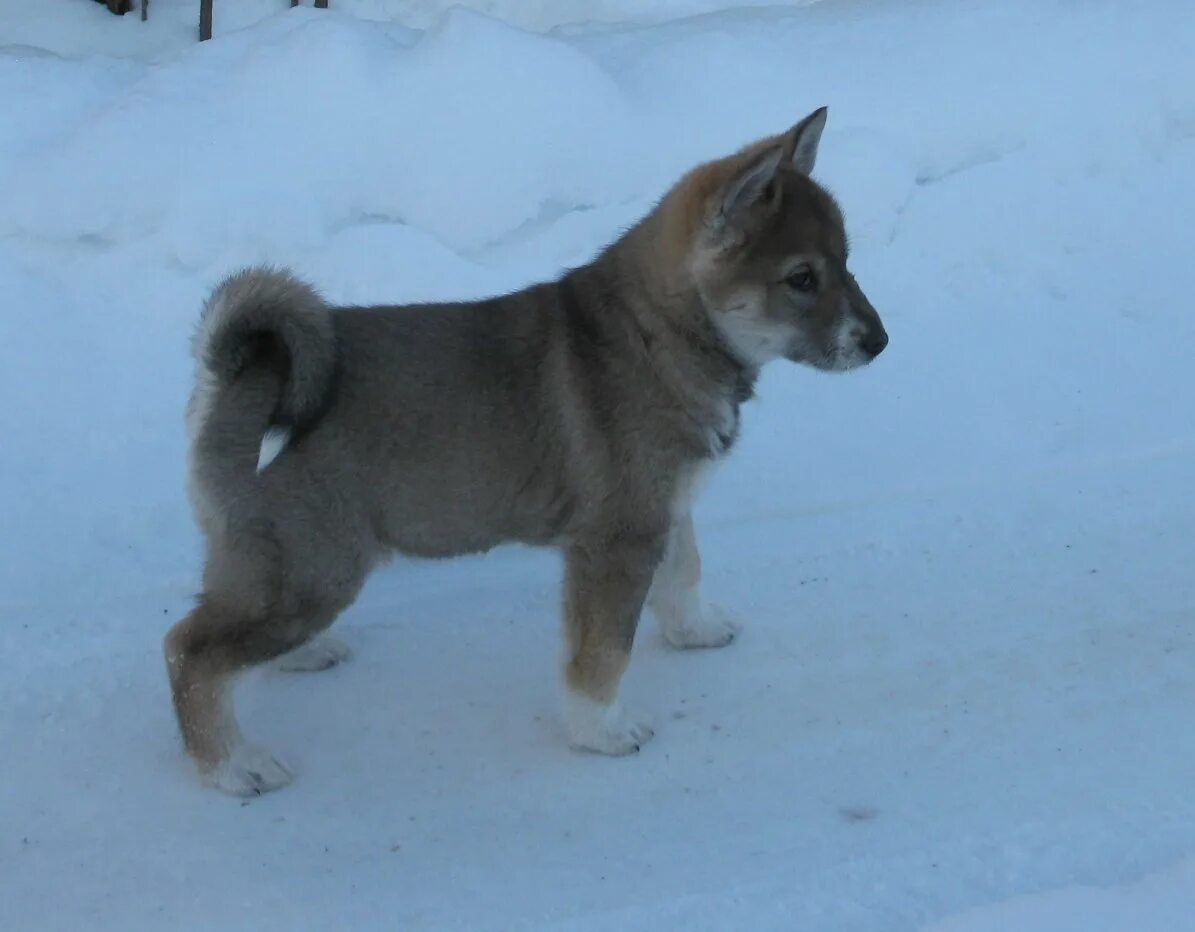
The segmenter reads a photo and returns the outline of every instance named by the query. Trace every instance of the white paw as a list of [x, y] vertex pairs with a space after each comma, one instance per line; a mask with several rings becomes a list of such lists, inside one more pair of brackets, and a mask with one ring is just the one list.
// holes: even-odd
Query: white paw
[[617, 756], [636, 752], [655, 734], [646, 716], [625, 713], [617, 702], [605, 705], [583, 696], [568, 692], [565, 697], [564, 716], [570, 745], [576, 748]]
[[278, 669], [285, 672], [314, 672], [327, 669], [349, 658], [351, 652], [347, 645], [337, 638], [329, 636], [320, 636], [279, 658], [277, 662]]
[[717, 605], [705, 604], [696, 611], [690, 612], [682, 617], [673, 617], [660, 625], [667, 642], [676, 648], [715, 648], [724, 646], [733, 641], [742, 630], [742, 625], [731, 612]]
[[289, 768], [266, 750], [255, 745], [243, 743], [234, 748], [227, 758], [206, 775], [207, 782], [216, 788], [231, 795], [246, 797], [256, 796], [284, 786], [291, 782], [293, 774]]

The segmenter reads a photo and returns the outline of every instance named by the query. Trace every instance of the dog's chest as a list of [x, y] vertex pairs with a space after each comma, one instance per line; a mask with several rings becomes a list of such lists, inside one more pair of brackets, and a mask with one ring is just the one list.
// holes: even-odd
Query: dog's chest
[[705, 438], [709, 456], [715, 459], [725, 455], [731, 448], [738, 438], [741, 422], [740, 412], [742, 404], [754, 397], [755, 372], [745, 369], [739, 369], [731, 383], [725, 387], [713, 400], [708, 416]]
[[710, 456], [716, 459], [728, 452], [737, 438], [740, 424], [739, 404], [723, 397], [714, 406], [714, 417], [706, 430], [706, 443]]
[[707, 455], [682, 467], [678, 477], [674, 493], [672, 510], [674, 517], [680, 517], [689, 512], [697, 497], [704, 488], [710, 476], [737, 439], [740, 422], [739, 405], [731, 400], [720, 400], [715, 407], [715, 417], [705, 429]]
[[682, 468], [678, 476], [674, 491], [671, 510], [673, 519], [679, 519], [690, 512], [697, 497], [703, 489], [718, 462], [716, 459], [703, 459], [689, 464]]

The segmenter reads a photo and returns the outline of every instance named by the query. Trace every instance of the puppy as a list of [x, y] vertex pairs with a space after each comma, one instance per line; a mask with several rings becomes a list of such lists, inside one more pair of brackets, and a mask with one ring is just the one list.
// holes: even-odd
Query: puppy
[[[321, 635], [356, 597], [370, 571], [390, 553], [429, 558], [478, 553], [507, 542], [556, 547], [564, 554], [565, 721], [574, 746], [614, 755], [636, 751], [653, 734], [646, 723], [624, 713], [617, 696], [643, 606], [648, 605], [674, 647], [719, 647], [740, 630], [730, 615], [706, 605], [699, 594], [700, 564], [690, 510], [697, 480], [732, 449], [761, 365], [780, 358], [834, 372], [867, 364], [885, 348], [889, 337], [849, 269], [843, 217], [833, 198], [810, 177], [827, 114], [823, 107], [784, 133], [690, 171], [645, 218], [585, 266], [515, 294], [470, 303], [333, 308], [296, 276], [268, 269], [245, 270], [219, 285], [205, 306], [195, 344], [197, 383], [188, 411], [190, 492], [207, 551], [202, 593], [193, 611], [169, 632], [164, 645], [174, 702], [186, 749], [207, 781], [232, 794], [256, 794], [285, 784], [291, 775], [273, 756], [241, 739], [229, 689], [239, 671], [280, 658], [285, 669], [322, 669], [344, 656], [343, 647]], [[266, 437], [283, 439], [275, 459], [261, 460]]]

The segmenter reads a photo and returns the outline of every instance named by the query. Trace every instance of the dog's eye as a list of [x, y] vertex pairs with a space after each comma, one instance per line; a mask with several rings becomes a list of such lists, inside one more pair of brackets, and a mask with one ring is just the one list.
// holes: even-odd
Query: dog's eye
[[795, 290], [803, 292], [810, 292], [815, 290], [817, 286], [817, 279], [812, 269], [808, 266], [801, 266], [787, 276], [785, 280], [788, 285]]

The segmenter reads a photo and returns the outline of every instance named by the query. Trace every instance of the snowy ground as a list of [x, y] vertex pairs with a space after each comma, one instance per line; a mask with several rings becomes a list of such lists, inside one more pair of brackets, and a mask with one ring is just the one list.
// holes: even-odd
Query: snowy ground
[[[333, 11], [288, 10], [285, 0], [216, 0], [217, 40], [194, 45], [193, 0], [155, 0], [148, 25], [84, 0], [0, 0], [0, 739], [0, 925], [10, 929], [417, 928], [864, 930], [1180, 930], [1195, 916], [1195, 314], [1195, 237], [1195, 11], [1188, 1], [844, 0], [780, 7], [681, 0], [548, 3], [493, 0], [444, 14], [440, 0], [333, 0]], [[520, 549], [455, 563], [397, 564], [378, 574], [340, 626], [357, 659], [317, 678], [261, 674], [240, 689], [245, 728], [299, 765], [292, 787], [246, 805], [201, 789], [180, 753], [168, 703], [158, 642], [195, 590], [201, 551], [184, 499], [182, 410], [191, 377], [186, 345], [204, 292], [233, 266], [265, 258], [298, 266], [337, 301], [468, 297], [516, 287], [582, 261], [642, 212], [685, 167], [794, 121], [821, 103], [832, 108], [818, 173], [841, 197], [853, 235], [856, 273], [886, 321], [893, 345], [870, 370], [840, 378], [779, 366], [765, 375], [738, 449], [697, 510], [710, 596], [744, 615], [749, 628], [729, 651], [677, 655], [645, 624], [626, 687], [661, 727], [639, 757], [613, 760], [569, 753], [555, 721], [556, 559]]]

